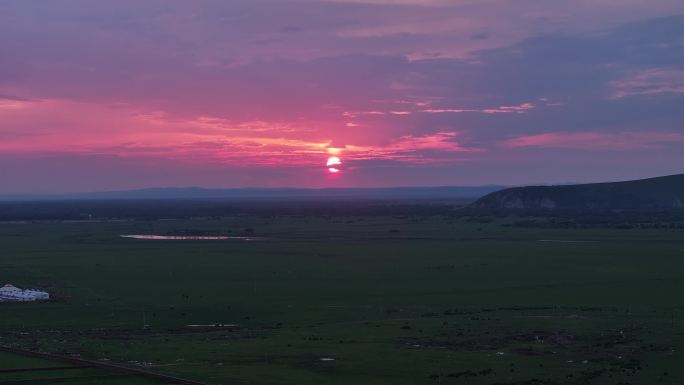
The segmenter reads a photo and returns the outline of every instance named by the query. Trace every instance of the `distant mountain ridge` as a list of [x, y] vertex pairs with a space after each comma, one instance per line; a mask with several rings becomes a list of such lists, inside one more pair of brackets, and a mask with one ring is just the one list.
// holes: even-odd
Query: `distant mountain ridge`
[[509, 188], [486, 195], [474, 202], [470, 207], [477, 208], [500, 209], [543, 210], [659, 210], [684, 208], [684, 174], [672, 175], [631, 181], [552, 186], [533, 186]]
[[217, 189], [194, 187], [172, 188], [153, 188], [130, 190], [80, 193], [48, 194], [10, 194], [0, 195], [0, 201], [35, 201], [58, 200], [136, 200], [193, 199], [318, 199], [332, 198], [353, 199], [440, 199], [477, 198], [489, 193], [505, 188], [505, 186], [491, 185], [487, 186], [479, 186], [411, 187], [381, 188], [333, 188], [315, 189], [293, 188], [249, 188]]

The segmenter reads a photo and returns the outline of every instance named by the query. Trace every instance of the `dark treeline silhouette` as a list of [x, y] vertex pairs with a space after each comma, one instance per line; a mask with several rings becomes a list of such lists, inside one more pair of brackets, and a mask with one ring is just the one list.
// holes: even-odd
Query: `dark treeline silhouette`
[[443, 217], [455, 220], [462, 219], [472, 223], [486, 224], [495, 222], [514, 227], [559, 228], [580, 228], [600, 226], [608, 226], [618, 228], [681, 228], [684, 224], [684, 209], [639, 211], [583, 210], [519, 210], [472, 208], [467, 200], [436, 201], [426, 200], [387, 201], [373, 200], [337, 200], [287, 201], [263, 200], [246, 201], [216, 200], [119, 200], [115, 201], [60, 201], [38, 202], [0, 202], [0, 221], [107, 220], [154, 220], [161, 219], [218, 218], [245, 215], [269, 217], [276, 216], [308, 216], [331, 217], [360, 216], [388, 216], [400, 219], [419, 217]]

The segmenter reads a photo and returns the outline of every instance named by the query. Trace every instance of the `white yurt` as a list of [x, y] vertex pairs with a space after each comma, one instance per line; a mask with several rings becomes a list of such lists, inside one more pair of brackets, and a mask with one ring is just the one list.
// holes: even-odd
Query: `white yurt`
[[20, 302], [27, 301], [47, 300], [50, 298], [49, 293], [43, 291], [35, 290], [23, 290], [18, 288], [11, 284], [7, 284], [0, 288], [0, 301], [16, 301]]

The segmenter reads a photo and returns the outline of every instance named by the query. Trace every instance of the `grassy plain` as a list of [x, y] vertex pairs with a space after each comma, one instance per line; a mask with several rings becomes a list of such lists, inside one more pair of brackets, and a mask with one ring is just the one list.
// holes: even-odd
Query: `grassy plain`
[[[215, 384], [305, 385], [310, 384], [682, 384], [684, 372], [684, 229], [526, 229], [501, 226], [513, 218], [478, 224], [447, 216], [337, 216], [237, 216], [229, 218], [155, 221], [8, 223], [0, 224], [0, 280], [19, 286], [45, 288], [56, 296], [54, 302], [30, 304], [0, 304], [0, 343], [111, 360]], [[158, 241], [119, 238], [120, 234], [162, 234], [187, 230], [216, 233], [254, 231], [263, 241]], [[217, 324], [238, 326], [188, 327]]]
[[93, 368], [83, 368], [64, 362], [28, 357], [23, 355], [5, 352], [0, 352], [0, 384], [13, 385], [55, 385], [59, 384], [80, 385], [158, 385], [163, 382], [150, 380], [135, 375], [117, 373], [106, 370]]

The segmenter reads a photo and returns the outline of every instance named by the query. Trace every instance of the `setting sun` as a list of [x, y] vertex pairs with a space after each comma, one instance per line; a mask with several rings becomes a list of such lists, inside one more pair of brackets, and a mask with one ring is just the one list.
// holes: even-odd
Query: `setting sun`
[[328, 171], [331, 173], [336, 173], [340, 172], [340, 167], [339, 167], [342, 163], [339, 157], [333, 156], [328, 158], [326, 165], [328, 167]]

